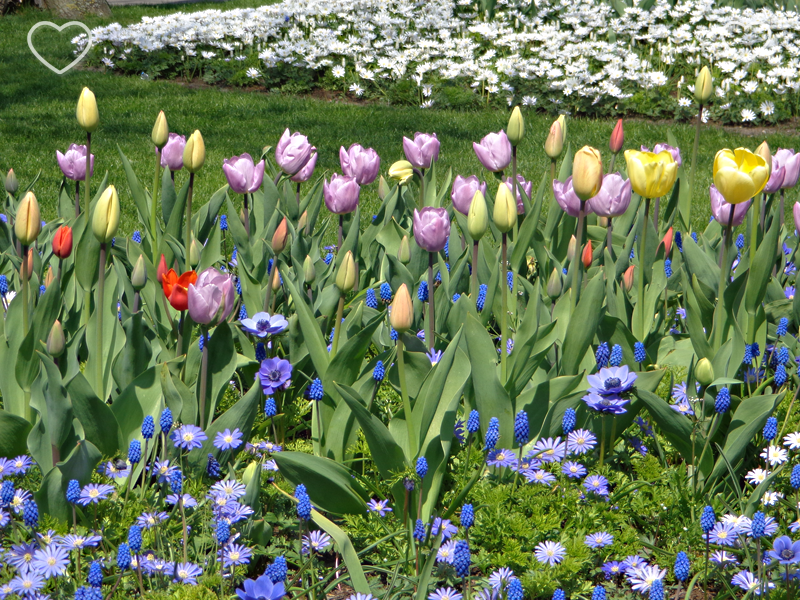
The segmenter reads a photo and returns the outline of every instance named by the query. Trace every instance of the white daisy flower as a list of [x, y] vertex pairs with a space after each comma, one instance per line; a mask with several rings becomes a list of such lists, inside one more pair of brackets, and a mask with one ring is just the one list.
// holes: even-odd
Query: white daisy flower
[[741, 114], [742, 122], [752, 122], [756, 120], [757, 116], [755, 112], [750, 109], [742, 109]]
[[785, 463], [788, 459], [788, 454], [787, 450], [775, 445], [770, 445], [761, 452], [760, 457], [764, 459], [771, 467]]

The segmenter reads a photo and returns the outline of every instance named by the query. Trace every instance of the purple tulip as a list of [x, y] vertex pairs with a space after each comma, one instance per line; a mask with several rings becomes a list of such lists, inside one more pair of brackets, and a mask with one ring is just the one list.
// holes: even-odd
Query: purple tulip
[[211, 267], [200, 273], [195, 283], [188, 286], [188, 310], [193, 322], [204, 324], [219, 323], [225, 320], [233, 310], [235, 293], [232, 276], [223, 274], [215, 268]]
[[313, 148], [306, 137], [298, 132], [290, 134], [288, 127], [284, 132], [276, 146], [275, 155], [276, 161], [279, 167], [288, 175], [296, 175], [305, 165], [309, 161]]
[[359, 201], [360, 188], [355, 178], [336, 174], [333, 174], [329, 183], [326, 179], [323, 185], [324, 199], [325, 205], [332, 213], [339, 214], [346, 214], [354, 211]]
[[457, 175], [453, 183], [451, 197], [454, 208], [464, 215], [468, 214], [471, 203], [476, 191], [480, 191], [485, 197], [488, 185], [484, 182], [480, 182], [478, 177], [474, 175], [465, 178], [459, 175]]
[[[581, 203], [577, 195], [574, 191], [572, 183], [572, 178], [570, 175], [564, 183], [557, 180], [553, 180], [553, 189], [555, 197], [560, 207], [569, 215], [573, 217], [578, 217]], [[591, 203], [587, 201], [584, 207], [584, 214], [589, 214], [592, 212]]]
[[772, 170], [768, 181], [763, 191], [766, 193], [774, 193], [781, 189], [785, 175], [785, 166], [779, 166], [776, 161], [773, 160]]
[[793, 209], [793, 218], [795, 226], [796, 231], [800, 231], [800, 203], [795, 202]]
[[438, 252], [444, 249], [450, 234], [450, 222], [446, 209], [442, 208], [425, 207], [420, 210], [415, 209], [413, 219], [413, 232], [415, 240], [420, 247], [430, 252]]
[[479, 143], [473, 142], [473, 148], [481, 164], [488, 170], [494, 172], [499, 172], [507, 168], [511, 161], [512, 155], [512, 148], [505, 131], [487, 134]]
[[[525, 212], [524, 204], [522, 198], [521, 190], [523, 189], [529, 200], [531, 199], [532, 189], [532, 182], [526, 181], [523, 176], [518, 174], [517, 177], [517, 192], [516, 196], [517, 210], [518, 214], [524, 214]], [[513, 195], [512, 177], [508, 177], [504, 181]]]
[[355, 178], [356, 182], [360, 185], [367, 185], [373, 182], [377, 177], [379, 173], [380, 163], [380, 158], [375, 150], [371, 148], [365, 149], [359, 144], [352, 144], [346, 152], [342, 145], [339, 152], [342, 171], [343, 175]]
[[403, 137], [403, 149], [407, 160], [416, 168], [430, 168], [433, 162], [438, 160], [440, 144], [435, 133], [431, 134], [415, 132], [413, 141], [406, 137]]
[[[682, 166], [682, 160], [679, 148], [671, 146], [665, 143], [660, 143], [655, 145], [653, 149], [653, 153], [657, 154], [663, 151], [668, 151], [672, 156], [678, 167]], [[651, 152], [646, 146], [641, 146], [641, 151], [646, 152]]]
[[736, 226], [741, 225], [752, 202], [752, 199], [745, 202], [732, 205], [725, 201], [722, 195], [712, 183], [710, 190], [710, 198], [712, 215], [722, 227], [727, 227], [730, 219], [730, 211], [732, 206], [734, 211], [733, 216], [732, 226]]
[[778, 149], [773, 156], [773, 170], [782, 167], [784, 170], [784, 177], [781, 186], [782, 190], [794, 187], [797, 183], [800, 175], [800, 154], [796, 154], [793, 149]]
[[223, 160], [223, 170], [231, 188], [235, 193], [242, 194], [255, 192], [260, 186], [263, 180], [265, 164], [263, 159], [256, 166], [251, 156], [247, 152], [239, 156], [235, 156], [229, 159]]
[[309, 180], [312, 176], [314, 171], [318, 156], [316, 148], [312, 146], [312, 153], [309, 159], [300, 171], [290, 177], [291, 181], [298, 182], [304, 182]]
[[631, 201], [631, 184], [630, 180], [624, 180], [618, 172], [604, 176], [601, 188], [599, 193], [587, 202], [587, 206], [592, 207], [589, 212], [593, 212], [600, 216], [607, 217], [618, 217], [625, 213]]
[[[56, 151], [57, 159], [59, 166], [66, 178], [75, 181], [83, 181], [86, 177], [86, 145], [71, 144], [64, 155], [60, 151]], [[92, 153], [90, 160], [90, 175], [93, 175], [94, 157]]]
[[170, 168], [170, 171], [180, 171], [183, 167], [183, 153], [186, 142], [186, 138], [176, 133], [170, 133], [168, 140], [161, 152], [161, 168]]

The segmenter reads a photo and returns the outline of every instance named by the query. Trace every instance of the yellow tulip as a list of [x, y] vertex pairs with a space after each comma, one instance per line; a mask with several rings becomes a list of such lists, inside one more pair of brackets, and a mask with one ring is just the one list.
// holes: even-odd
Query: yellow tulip
[[506, 233], [512, 229], [517, 219], [517, 206], [512, 194], [507, 185], [501, 183], [496, 194], [493, 215], [493, 221], [498, 230], [502, 233]]
[[545, 152], [551, 160], [555, 160], [559, 157], [563, 150], [564, 136], [562, 128], [559, 120], [555, 120], [552, 124], [547, 138], [544, 145]]
[[167, 143], [169, 136], [168, 124], [164, 112], [160, 111], [155, 122], [151, 135], [151, 139], [156, 147], [161, 148]]
[[597, 195], [601, 189], [603, 176], [603, 167], [600, 152], [596, 149], [588, 146], [584, 146], [574, 155], [572, 178], [573, 188], [576, 194], [581, 200], [585, 201]]
[[747, 201], [761, 192], [765, 186], [770, 176], [767, 164], [763, 157], [744, 148], [738, 148], [735, 150], [723, 149], [716, 153], [713, 168], [713, 177], [715, 186], [729, 204], [737, 204]]
[[763, 141], [757, 148], [754, 152], [763, 158], [764, 158], [768, 168], [768, 173], [771, 174], [772, 172], [772, 156], [770, 148], [767, 142]]
[[348, 251], [339, 267], [335, 282], [338, 289], [343, 293], [348, 293], [354, 288], [355, 282], [355, 264], [352, 252]]
[[187, 140], [184, 148], [183, 157], [183, 163], [189, 173], [196, 173], [201, 169], [205, 161], [205, 147], [203, 137], [199, 131], [195, 130]]
[[695, 98], [699, 104], [707, 104], [713, 93], [713, 85], [711, 73], [707, 66], [704, 66], [698, 75], [695, 86]]
[[390, 308], [390, 322], [392, 326], [399, 334], [409, 330], [413, 323], [413, 305], [406, 284], [402, 284], [396, 293]]
[[[467, 220], [467, 227], [471, 238], [475, 241], [480, 240], [488, 229], [488, 212], [485, 199], [481, 191], [477, 189], [474, 195], [469, 210]], [[506, 186], [502, 182], [501, 187]]]
[[15, 234], [20, 243], [24, 246], [30, 246], [37, 238], [41, 230], [41, 221], [40, 210], [37, 199], [33, 193], [29, 191], [25, 194], [18, 207], [16, 213], [16, 219], [14, 225]]
[[409, 161], [401, 160], [392, 164], [389, 170], [389, 176], [401, 184], [407, 183], [413, 176], [413, 167]]
[[91, 133], [97, 129], [99, 122], [99, 115], [95, 97], [92, 91], [84, 86], [78, 101], [76, 111], [76, 116], [79, 124], [84, 131]]
[[120, 207], [118, 195], [114, 186], [110, 185], [104, 191], [98, 200], [94, 209], [92, 220], [92, 229], [95, 236], [100, 243], [107, 243], [111, 241], [115, 235], [119, 226], [120, 216]]
[[664, 196], [672, 189], [677, 177], [678, 166], [669, 151], [663, 151], [657, 154], [650, 152], [644, 152], [633, 150], [625, 150], [628, 177], [631, 182], [633, 191], [645, 198], [654, 198]]

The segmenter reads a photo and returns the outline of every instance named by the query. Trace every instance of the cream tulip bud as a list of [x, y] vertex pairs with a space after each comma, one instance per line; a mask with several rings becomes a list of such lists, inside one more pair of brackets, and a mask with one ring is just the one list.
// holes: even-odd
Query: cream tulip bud
[[398, 258], [402, 264], [407, 264], [410, 260], [410, 245], [409, 240], [407, 235], [404, 235], [400, 243], [398, 251]]
[[558, 117], [557, 122], [559, 123], [561, 130], [562, 144], [566, 142], [567, 136], [567, 130], [566, 117], [563, 113]]
[[581, 200], [585, 201], [597, 195], [602, 187], [603, 173], [602, 159], [599, 150], [588, 146], [584, 146], [575, 154], [573, 162], [572, 182], [575, 193]]
[[493, 217], [494, 224], [501, 233], [506, 233], [512, 229], [517, 219], [517, 205], [508, 186], [501, 183], [498, 188], [497, 194], [495, 198]]
[[205, 161], [205, 147], [203, 137], [199, 131], [195, 130], [187, 139], [184, 149], [183, 156], [183, 163], [185, 168], [191, 173], [197, 173], [202, 167]]
[[48, 288], [55, 278], [54, 273], [52, 266], [49, 266], [46, 272], [45, 279], [44, 277], [44, 282], [45, 288]]
[[48, 335], [46, 343], [46, 348], [49, 354], [53, 357], [57, 357], [64, 353], [65, 345], [65, 337], [62, 325], [59, 320], [55, 320]]
[[513, 110], [510, 117], [507, 128], [506, 133], [510, 143], [514, 146], [517, 146], [522, 140], [524, 136], [524, 119], [521, 113], [519, 106], [516, 106]]
[[306, 227], [308, 220], [308, 215], [307, 211], [304, 211], [300, 217], [298, 221], [298, 223], [297, 230], [300, 231], [306, 228]]
[[95, 97], [92, 91], [85, 86], [81, 93], [77, 104], [76, 113], [77, 120], [82, 129], [88, 133], [92, 133], [97, 129], [99, 122], [99, 115]]
[[413, 305], [406, 284], [402, 284], [395, 294], [395, 297], [390, 307], [390, 322], [392, 327], [399, 333], [403, 333], [409, 330], [413, 323]]
[[338, 289], [343, 293], [348, 293], [355, 287], [355, 264], [352, 251], [348, 251], [346, 254], [339, 267], [335, 282]]
[[544, 145], [545, 154], [552, 160], [556, 160], [561, 154], [563, 150], [563, 134], [560, 122], [556, 119], [552, 124], [547, 138]]
[[16, 237], [23, 246], [30, 246], [37, 238], [41, 230], [41, 216], [38, 202], [33, 192], [28, 191], [25, 195], [18, 206], [16, 214], [16, 219], [14, 223], [14, 229]]
[[159, 112], [151, 134], [151, 139], [155, 146], [160, 149], [166, 144], [169, 138], [169, 133], [168, 124], [163, 110]]
[[389, 184], [381, 174], [379, 181], [378, 190], [379, 199], [384, 200], [388, 196], [390, 189]]
[[192, 235], [192, 241], [190, 245], [189, 252], [189, 264], [193, 269], [199, 264], [200, 260], [201, 251], [202, 249], [196, 238]]
[[92, 229], [95, 236], [101, 244], [110, 242], [116, 234], [119, 225], [120, 217], [120, 206], [117, 191], [113, 185], [109, 185], [104, 191], [96, 203], [92, 219]]
[[634, 279], [635, 269], [634, 265], [630, 265], [626, 270], [623, 275], [623, 284], [626, 291], [630, 292], [633, 287]]
[[278, 269], [274, 268], [272, 272], [271, 280], [272, 292], [276, 292], [280, 289], [281, 283], [281, 278]]
[[[480, 240], [488, 229], [488, 211], [483, 193], [478, 189], [473, 196], [468, 213], [467, 220], [467, 227], [470, 237], [476, 241]], [[503, 188], [508, 186], [501, 183], [499, 187]]]
[[766, 162], [768, 169], [770, 176], [772, 172], [772, 156], [770, 148], [768, 144], [765, 139], [756, 149], [755, 153], [763, 158]]
[[411, 180], [413, 176], [413, 165], [409, 162], [405, 160], [401, 160], [394, 163], [390, 166], [389, 173], [389, 177], [397, 181], [401, 184], [404, 184]]
[[304, 279], [305, 283], [309, 284], [313, 283], [316, 277], [316, 271], [315, 266], [310, 256], [307, 255], [304, 261], [303, 265], [303, 269]]
[[15, 195], [19, 188], [19, 183], [13, 169], [9, 169], [9, 170], [4, 182], [4, 186], [7, 192], [13, 195]]
[[276, 229], [273, 235], [271, 244], [273, 251], [276, 255], [282, 252], [286, 246], [288, 237], [288, 226], [286, 217], [284, 217]]
[[572, 235], [569, 242], [567, 252], [567, 259], [571, 262], [574, 260], [577, 248], [577, 241], [576, 236]]
[[554, 268], [547, 282], [546, 291], [551, 300], [554, 300], [560, 296], [563, 288], [563, 284], [561, 274], [557, 268]]
[[713, 366], [710, 360], [706, 358], [703, 358], [698, 361], [694, 372], [696, 380], [704, 387], [709, 385], [714, 381], [715, 377]]
[[712, 96], [713, 92], [713, 85], [711, 73], [707, 66], [703, 66], [696, 80], [695, 89], [695, 99], [700, 104], [706, 104]]
[[134, 267], [131, 277], [131, 283], [135, 291], [139, 291], [145, 287], [147, 280], [147, 270], [144, 261], [143, 255], [140, 255]]

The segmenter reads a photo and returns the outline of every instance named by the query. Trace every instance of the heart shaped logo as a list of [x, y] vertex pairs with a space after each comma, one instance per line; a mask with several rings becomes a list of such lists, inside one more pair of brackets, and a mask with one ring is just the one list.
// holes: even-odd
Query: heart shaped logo
[[[47, 21], [42, 21], [35, 24], [29, 31], [27, 37], [27, 42], [31, 51], [40, 62], [57, 74], [61, 75], [79, 63], [84, 58], [91, 48], [92, 44], [92, 35], [90, 30], [84, 23], [77, 21], [71, 21], [59, 26], [54, 23]], [[34, 47], [32, 41], [32, 35], [38, 28], [43, 26], [51, 27], [60, 32], [69, 27], [76, 26], [82, 28], [86, 33], [88, 37], [88, 42], [82, 51], [74, 61], [62, 69], [58, 69], [41, 56]]]

